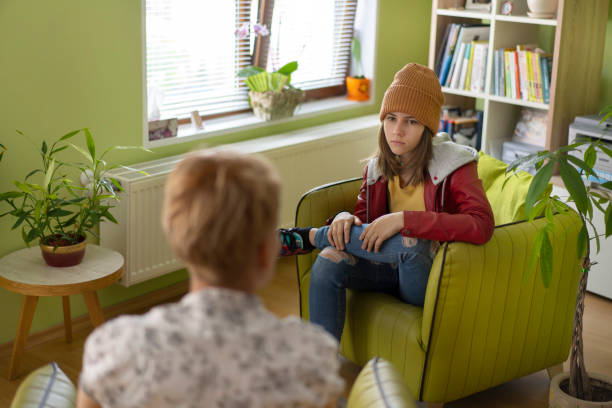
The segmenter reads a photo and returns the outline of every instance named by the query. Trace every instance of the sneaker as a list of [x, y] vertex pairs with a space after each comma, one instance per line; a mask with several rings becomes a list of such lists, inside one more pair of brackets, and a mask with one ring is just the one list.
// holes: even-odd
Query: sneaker
[[308, 236], [311, 228], [293, 228], [289, 229], [278, 229], [281, 243], [280, 256], [289, 256], [310, 253], [314, 248], [310, 243]]

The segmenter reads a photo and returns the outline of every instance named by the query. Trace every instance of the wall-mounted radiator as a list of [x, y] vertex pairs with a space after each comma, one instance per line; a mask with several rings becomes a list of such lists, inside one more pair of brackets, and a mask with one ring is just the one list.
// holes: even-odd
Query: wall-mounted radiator
[[[376, 148], [379, 122], [378, 114], [335, 123], [213, 148], [213, 150], [231, 149], [247, 153], [258, 153], [269, 159], [278, 169], [283, 183], [280, 220], [281, 227], [293, 225], [296, 205], [303, 194], [310, 189], [322, 184], [351, 177], [361, 176], [364, 164], [360, 161], [372, 154]], [[103, 222], [100, 227], [100, 245], [120, 251], [125, 256], [125, 270], [120, 282], [127, 287], [182, 268], [183, 264], [175, 257], [166, 242], [160, 220], [163, 200], [163, 189], [166, 177], [184, 155], [131, 165], [134, 171], [120, 170], [113, 171], [113, 176], [119, 179], [125, 191], [121, 195], [121, 199], [113, 212], [119, 223]], [[149, 176], [142, 175], [139, 170], [144, 170]]]

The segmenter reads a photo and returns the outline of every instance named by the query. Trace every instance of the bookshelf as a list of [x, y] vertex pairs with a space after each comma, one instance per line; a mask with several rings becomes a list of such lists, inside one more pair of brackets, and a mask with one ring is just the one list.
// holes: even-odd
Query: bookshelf
[[[510, 140], [521, 110], [526, 107], [548, 111], [546, 138], [543, 148], [554, 150], [567, 144], [568, 129], [575, 116], [596, 113], [599, 103], [599, 95], [609, 0], [558, 0], [556, 19], [528, 18], [526, 0], [514, 0], [513, 15], [500, 15], [501, 0], [491, 0], [491, 12], [476, 10], [454, 10], [455, 0], [433, 0], [428, 66], [434, 69], [439, 51], [443, 44], [445, 31], [448, 24], [455, 23], [490, 24], [486, 65], [484, 91], [475, 92], [444, 87], [445, 104], [461, 106], [463, 110], [478, 107], [484, 111], [481, 148], [486, 153], [501, 159], [503, 142]], [[550, 77], [550, 103], [543, 103], [495, 95], [493, 87], [494, 73], [494, 49], [514, 47], [518, 44], [536, 44], [552, 54], [552, 71]]]

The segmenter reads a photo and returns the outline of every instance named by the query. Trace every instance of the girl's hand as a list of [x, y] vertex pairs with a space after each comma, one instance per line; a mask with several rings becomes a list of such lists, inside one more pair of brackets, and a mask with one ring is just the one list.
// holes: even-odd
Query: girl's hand
[[379, 252], [380, 247], [384, 241], [401, 231], [404, 223], [403, 216], [403, 212], [397, 212], [384, 215], [378, 218], [366, 227], [360, 236], [360, 240], [363, 240], [362, 249], [366, 250], [370, 253], [373, 248], [375, 252]]
[[345, 244], [349, 242], [350, 236], [350, 229], [353, 224], [358, 226], [362, 224], [361, 220], [357, 217], [347, 212], [342, 212], [335, 217], [329, 227], [327, 235], [328, 240], [333, 247], [339, 250], [344, 250]]

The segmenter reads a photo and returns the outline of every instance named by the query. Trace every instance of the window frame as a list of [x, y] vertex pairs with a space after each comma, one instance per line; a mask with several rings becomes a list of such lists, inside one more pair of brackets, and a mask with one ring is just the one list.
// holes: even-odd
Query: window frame
[[[204, 129], [192, 129], [191, 118], [185, 118], [179, 119], [179, 134], [175, 137], [165, 139], [149, 140], [148, 127], [149, 125], [147, 107], [148, 100], [147, 95], [146, 32], [146, 0], [141, 0], [141, 49], [142, 71], [143, 147], [152, 148], [188, 142], [236, 132], [264, 127], [280, 123], [285, 123], [316, 116], [325, 113], [349, 110], [374, 104], [375, 84], [375, 69], [378, 15], [378, 0], [358, 0], [357, 11], [354, 22], [354, 32], [359, 31], [362, 44], [362, 60], [366, 76], [372, 78], [370, 100], [363, 102], [346, 101], [346, 84], [309, 90], [305, 91], [306, 95], [305, 101], [292, 117], [269, 122], [260, 120], [255, 118], [251, 109], [246, 109], [209, 115], [200, 116], [205, 123]], [[258, 62], [264, 55], [261, 51], [261, 40], [270, 38], [257, 36], [255, 40], [254, 53], [254, 61]], [[352, 57], [346, 75], [354, 71]], [[365, 15], [374, 16], [374, 21], [365, 21]], [[264, 12], [270, 0], [262, 0]], [[213, 123], [212, 129], [207, 129], [206, 123]], [[259, 20], [270, 26], [269, 22], [263, 18]]]

